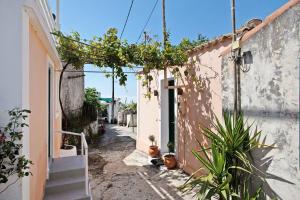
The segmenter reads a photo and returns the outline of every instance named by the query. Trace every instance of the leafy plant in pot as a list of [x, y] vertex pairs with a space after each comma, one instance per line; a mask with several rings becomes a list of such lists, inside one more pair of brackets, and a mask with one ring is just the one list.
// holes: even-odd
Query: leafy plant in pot
[[154, 144], [155, 142], [155, 137], [154, 135], [150, 135], [148, 138], [151, 142], [152, 143], [150, 147], [149, 145], [149, 149], [148, 151], [150, 156], [153, 157], [157, 157], [159, 153], [158, 146]]
[[167, 168], [168, 169], [172, 169], [176, 167], [177, 163], [176, 159], [174, 154], [171, 154], [171, 152], [174, 148], [174, 144], [171, 142], [170, 141], [167, 145], [169, 152], [168, 154], [164, 156], [164, 163]]
[[64, 140], [61, 145], [60, 152], [60, 156], [63, 157], [76, 156], [77, 154], [77, 149], [76, 144], [80, 144], [79, 143], [77, 136], [69, 135], [64, 135], [63, 140], [64, 138]]
[[60, 152], [60, 156], [63, 157], [76, 156], [77, 154], [77, 150], [76, 146], [72, 145], [69, 145], [65, 144], [61, 147]]

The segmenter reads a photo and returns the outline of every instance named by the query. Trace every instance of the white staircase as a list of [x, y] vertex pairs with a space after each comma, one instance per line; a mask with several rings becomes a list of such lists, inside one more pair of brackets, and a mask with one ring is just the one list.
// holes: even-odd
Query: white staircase
[[66, 157], [54, 159], [51, 165], [49, 180], [47, 182], [45, 190], [45, 200], [89, 200], [92, 198], [88, 194], [86, 190], [85, 162], [85, 157], [81, 155], [77, 156]]

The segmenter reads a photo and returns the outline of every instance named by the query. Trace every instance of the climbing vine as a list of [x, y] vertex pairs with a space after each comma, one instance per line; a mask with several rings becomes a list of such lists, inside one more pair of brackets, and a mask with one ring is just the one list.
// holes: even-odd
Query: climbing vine
[[[174, 66], [181, 67], [188, 61], [187, 49], [188, 50], [208, 40], [202, 36], [196, 41], [190, 41], [187, 39], [183, 39], [182, 42], [177, 45], [172, 45], [168, 39], [163, 43], [148, 37], [145, 42], [137, 44], [130, 44], [125, 40], [118, 37], [118, 32], [116, 28], [111, 28], [101, 37], [96, 36], [91, 40], [82, 39], [78, 32], [73, 32], [68, 35], [58, 32], [53, 33], [57, 38], [57, 48], [64, 65], [60, 76], [59, 93], [61, 93], [61, 83], [63, 74], [69, 64], [80, 70], [86, 64], [92, 64], [101, 69], [109, 67], [114, 69], [114, 75], [119, 81], [119, 85], [125, 85], [127, 80], [127, 75], [123, 69], [126, 68], [132, 68], [136, 66], [143, 66], [143, 74], [138, 76], [143, 79], [143, 86], [148, 87], [148, 97], [151, 92], [150, 83], [153, 79], [150, 72], [154, 70], [161, 70], [165, 67], [170, 67]], [[66, 115], [63, 108], [60, 95], [59, 96], [60, 104], [64, 118], [67, 119]], [[180, 70], [173, 70], [170, 72], [176, 74]], [[111, 76], [113, 74], [107, 74], [107, 77]], [[165, 35], [169, 38], [169, 33]]]

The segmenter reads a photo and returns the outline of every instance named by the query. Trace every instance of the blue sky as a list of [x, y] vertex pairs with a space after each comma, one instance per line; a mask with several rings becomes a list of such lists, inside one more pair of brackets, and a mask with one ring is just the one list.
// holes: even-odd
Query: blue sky
[[[166, 0], [166, 15], [167, 29], [171, 34], [170, 38], [173, 43], [177, 43], [183, 38], [196, 39], [198, 34], [201, 33], [209, 38], [213, 38], [222, 34], [231, 32], [230, 0]], [[83, 38], [90, 39], [95, 35], [102, 36], [110, 26], [116, 28], [121, 32], [123, 26], [127, 15], [131, 0], [60, 0], [61, 4], [61, 28], [64, 33], [68, 33], [72, 31], [78, 31]], [[236, 12], [237, 28], [252, 18], [259, 18], [263, 19], [282, 5], [288, 0], [236, 0]], [[135, 0], [133, 6], [123, 38], [135, 43], [156, 0]], [[103, 97], [111, 97], [111, 79], [107, 79], [101, 74], [93, 74], [87, 73], [85, 77], [85, 87], [94, 87], [101, 92]], [[115, 96], [127, 101], [136, 100], [136, 80], [134, 75], [128, 75], [127, 87], [120, 87], [116, 80], [116, 92]], [[160, 41], [162, 37], [161, 0], [160, 0], [146, 29], [152, 35], [157, 35]], [[50, 5], [55, 13], [55, 0], [49, 0]], [[85, 70], [97, 70], [94, 66], [86, 66]]]

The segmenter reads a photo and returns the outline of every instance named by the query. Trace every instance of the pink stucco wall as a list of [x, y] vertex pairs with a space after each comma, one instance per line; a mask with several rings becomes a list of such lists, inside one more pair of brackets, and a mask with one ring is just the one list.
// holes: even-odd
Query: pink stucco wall
[[[199, 147], [197, 140], [204, 145], [208, 145], [206, 139], [202, 133], [201, 127], [212, 127], [212, 122], [214, 119], [214, 114], [220, 118], [222, 114], [221, 75], [221, 61], [220, 52], [226, 48], [230, 43], [230, 39], [225, 39], [225, 41], [220, 42], [209, 47], [196, 51], [189, 56], [193, 61], [192, 65], [181, 69], [181, 72], [188, 68], [189, 76], [183, 76], [183, 80], [179, 79], [178, 85], [184, 85], [183, 90], [183, 95], [178, 96], [178, 102], [180, 105], [178, 109], [177, 133], [178, 141], [178, 160], [181, 166], [187, 173], [192, 173], [200, 168], [199, 161], [196, 160], [190, 151], [200, 148]], [[197, 81], [191, 78], [193, 73], [195, 76]]]
[[[30, 95], [29, 96], [30, 108], [31, 112], [29, 121], [30, 135], [30, 158], [34, 163], [31, 168], [32, 176], [30, 176], [30, 200], [39, 200], [43, 199], [45, 185], [47, 174], [47, 164], [48, 154], [47, 152], [48, 144], [47, 140], [48, 134], [48, 72], [49, 62], [47, 50], [40, 39], [34, 28], [30, 24], [29, 33], [29, 91]], [[59, 141], [59, 136], [54, 136], [54, 156], [57, 156], [59, 150], [57, 149]], [[60, 119], [56, 118], [53, 122], [54, 126], [53, 130], [60, 130]], [[55, 96], [52, 99], [54, 103]]]
[[[189, 56], [190, 61], [193, 60], [193, 64], [180, 68], [182, 78], [176, 78], [177, 85], [184, 85], [183, 90], [183, 95], [179, 95], [177, 98], [177, 103], [178, 107], [177, 111], [176, 138], [177, 136], [176, 152], [179, 165], [182, 168], [188, 173], [192, 173], [201, 167], [199, 163], [194, 157], [191, 152], [194, 149], [199, 149], [197, 140], [205, 145], [207, 142], [201, 131], [200, 125], [210, 127], [213, 120], [214, 113], [220, 118], [222, 114], [221, 75], [221, 59], [220, 54], [231, 42], [229, 37], [211, 44], [207, 47], [193, 51]], [[139, 112], [138, 126], [137, 149], [147, 152], [150, 143], [148, 140], [148, 134], [154, 134], [159, 141], [161, 137], [159, 130], [161, 125], [160, 114], [160, 106], [161, 100], [159, 98], [152, 96], [150, 100], [146, 100], [143, 94], [145, 93], [146, 89], [141, 86], [141, 82], [139, 82], [139, 87], [140, 89], [138, 94], [139, 98], [138, 106]], [[159, 91], [159, 81], [164, 77], [153, 74], [154, 76], [154, 80], [151, 85], [152, 91], [157, 90]], [[187, 68], [190, 74], [186, 77], [183, 72]], [[193, 73], [198, 81], [190, 77]]]
[[29, 40], [30, 56], [30, 99], [30, 107], [31, 111], [30, 120], [30, 158], [34, 164], [31, 168], [32, 175], [30, 178], [30, 199], [42, 199], [43, 191], [45, 184], [47, 169], [47, 95], [46, 91], [47, 85], [47, 78], [46, 57], [46, 53], [45, 49], [42, 45], [32, 27], [30, 27], [30, 36]]

